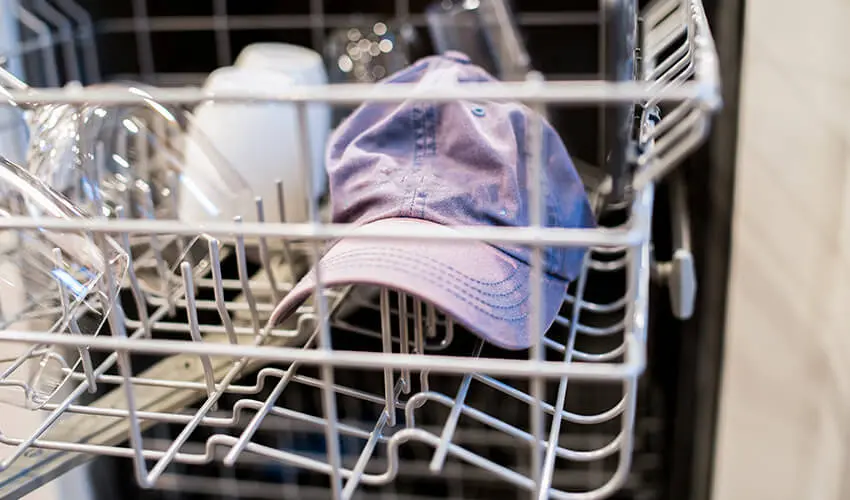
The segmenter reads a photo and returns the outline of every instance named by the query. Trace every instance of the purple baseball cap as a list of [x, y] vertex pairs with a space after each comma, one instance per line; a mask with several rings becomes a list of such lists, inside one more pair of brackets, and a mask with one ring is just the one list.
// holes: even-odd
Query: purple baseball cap
[[[425, 227], [454, 232], [453, 226], [478, 225], [529, 226], [530, 151], [526, 133], [533, 111], [518, 103], [452, 101], [447, 103], [412, 101], [400, 103], [364, 103], [333, 132], [326, 156], [334, 222], [376, 227], [407, 233]], [[360, 284], [385, 287], [405, 292], [434, 305], [467, 329], [503, 349], [525, 349], [531, 345], [531, 251], [527, 248], [478, 242], [406, 240], [383, 241], [343, 238], [333, 243], [319, 261], [323, 283], [329, 286]], [[549, 227], [594, 227], [596, 223], [584, 187], [558, 134], [544, 121], [542, 142], [546, 213], [544, 224]], [[427, 57], [385, 79], [378, 85], [391, 85], [397, 82], [448, 85], [496, 80], [462, 54], [449, 51], [443, 55]], [[548, 329], [557, 315], [568, 285], [580, 271], [585, 248], [551, 247], [544, 250], [543, 326]], [[314, 292], [314, 271], [309, 272], [275, 308], [269, 324], [279, 324]]]

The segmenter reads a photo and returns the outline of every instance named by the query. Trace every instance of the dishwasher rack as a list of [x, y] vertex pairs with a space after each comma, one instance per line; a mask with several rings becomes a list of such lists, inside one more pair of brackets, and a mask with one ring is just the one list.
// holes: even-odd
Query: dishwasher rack
[[[402, 475], [419, 475], [419, 490], [407, 497], [424, 498], [443, 476], [481, 477], [481, 491], [444, 491], [442, 496], [488, 498], [505, 487], [535, 498], [590, 499], [610, 497], [627, 482], [634, 445], [637, 384], [645, 365], [649, 283], [655, 266], [650, 252], [654, 186], [705, 139], [712, 114], [720, 104], [716, 52], [701, 0], [653, 0], [640, 12], [640, 78], [635, 82], [545, 81], [535, 72], [525, 81], [437, 91], [399, 84], [389, 88], [358, 84], [301, 87], [269, 96], [237, 92], [208, 95], [196, 87], [148, 88], [143, 96], [116, 89], [65, 87], [30, 88], [7, 73], [3, 80], [7, 100], [29, 110], [51, 105], [96, 103], [105, 107], [150, 102], [187, 108], [206, 100], [292, 102], [306, 121], [306, 103], [322, 101], [341, 106], [370, 101], [481, 99], [525, 101], [531, 107], [635, 103], [640, 111], [639, 131], [626, 156], [634, 169], [625, 201], [609, 204], [611, 178], [584, 178], [602, 228], [593, 230], [470, 227], [454, 237], [427, 231], [401, 235], [361, 230], [361, 238], [456, 239], [514, 243], [541, 250], [547, 246], [577, 246], [591, 249], [551, 331], [541, 334], [527, 353], [509, 353], [485, 344], [429, 305], [386, 289], [373, 299], [352, 288], [320, 291], [290, 322], [268, 331], [261, 328], [278, 298], [293, 286], [294, 268], [267, 249], [270, 239], [287, 241], [293, 253], [308, 261], [316, 258], [322, 243], [348, 234], [349, 226], [324, 222], [319, 204], [311, 207], [312, 223], [208, 223], [202, 229], [172, 220], [86, 218], [73, 220], [11, 216], [0, 221], [2, 231], [21, 236], [58, 232], [120, 242], [129, 256], [126, 278], [118, 282], [106, 272], [107, 289], [119, 291], [98, 336], [72, 335], [70, 324], [86, 319], [69, 309], [54, 284], [44, 283], [44, 295], [20, 316], [3, 319], [0, 342], [32, 346], [13, 365], [31, 362], [48, 346], [61, 358], [63, 380], [52, 397], [31, 407], [46, 418], [32, 435], [12, 436], [0, 431], [0, 443], [14, 447], [0, 462], [0, 498], [14, 498], [97, 456], [121, 457], [132, 462], [137, 483], [144, 488], [230, 488], [222, 483], [201, 481], [197, 466], [215, 462], [238, 473], [241, 467], [260, 468], [283, 484], [272, 491], [304, 498], [353, 498], [389, 487]], [[76, 21], [57, 32], [21, 4], [16, 17], [40, 36], [22, 44], [23, 52], [42, 51], [47, 76], [56, 65], [54, 48], [71, 43], [85, 70], [97, 73], [96, 59], [87, 44], [97, 28], [71, 0], [58, 2]], [[600, 390], [612, 396], [593, 413], [570, 412], [569, 401]], [[59, 331], [19, 328], [20, 323], [57, 315], [70, 317]], [[138, 276], [153, 268], [164, 289], [150, 288]], [[32, 389], [7, 370], [2, 385]], [[179, 433], [158, 438], [156, 423], [177, 426]], [[258, 202], [258, 221], [281, 200]], [[163, 244], [180, 247], [178, 257], [164, 261]], [[288, 396], [299, 386], [315, 405]], [[330, 23], [311, 2], [310, 20]], [[575, 440], [576, 429], [584, 429], [595, 439]], [[168, 139], [157, 146], [179, 157]], [[150, 30], [151, 21], [134, 25], [142, 35]], [[539, 315], [540, 301], [533, 301], [533, 314]], [[412, 16], [402, 1], [400, 11]]]

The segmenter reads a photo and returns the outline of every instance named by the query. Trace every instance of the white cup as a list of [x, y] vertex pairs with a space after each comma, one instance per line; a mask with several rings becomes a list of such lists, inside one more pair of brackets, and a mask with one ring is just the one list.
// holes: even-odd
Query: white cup
[[[302, 222], [308, 220], [307, 173], [302, 165], [300, 149], [300, 132], [296, 107], [291, 103], [267, 102], [222, 102], [213, 100], [200, 104], [193, 113], [184, 148], [185, 173], [181, 176], [180, 219], [187, 222], [226, 221], [240, 215], [245, 221], [257, 221], [255, 196], [263, 197], [265, 221], [280, 222], [277, 200], [276, 180], [281, 180], [284, 188], [286, 222]], [[249, 91], [264, 95], [280, 94], [294, 85], [293, 79], [285, 74], [267, 68], [222, 67], [210, 74], [204, 85], [205, 90], [212, 93], [220, 92]]]
[[[283, 73], [290, 77], [296, 85], [315, 86], [327, 84], [328, 78], [323, 59], [318, 52], [301, 46], [282, 43], [265, 42], [248, 45], [240, 52], [233, 66], [241, 68], [258, 68], [271, 70]], [[307, 104], [307, 110], [311, 156], [311, 167], [314, 173], [313, 182], [315, 197], [324, 193], [327, 183], [325, 164], [325, 150], [331, 129], [331, 107], [326, 103], [315, 102]], [[291, 188], [285, 185], [287, 196]]]

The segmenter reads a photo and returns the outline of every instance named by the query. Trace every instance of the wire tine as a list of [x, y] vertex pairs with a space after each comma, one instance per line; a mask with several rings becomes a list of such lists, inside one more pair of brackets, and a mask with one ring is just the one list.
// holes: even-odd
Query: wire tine
[[[140, 131], [135, 134], [135, 145], [137, 150], [138, 174], [143, 180], [143, 187], [145, 210], [149, 219], [157, 219], [156, 209], [153, 199], [152, 185], [148, 181], [151, 175], [150, 160], [150, 149], [148, 139], [148, 128], [146, 123], [137, 122]], [[158, 235], [153, 235], [156, 240], [152, 239], [154, 255], [156, 260], [158, 273], [166, 286], [162, 293], [169, 297], [173, 296], [169, 291], [171, 281], [167, 278], [170, 274], [169, 267], [162, 257], [162, 246]], [[194, 264], [191, 254], [186, 251], [184, 236], [176, 233], [173, 237], [175, 239], [178, 253], [194, 268]], [[154, 122], [154, 127], [164, 123], [161, 119]], [[173, 314], [176, 309], [173, 308], [169, 310]], [[177, 186], [171, 185], [172, 190]], [[171, 192], [178, 193], [178, 189]], [[155, 135], [160, 131], [154, 131]], [[194, 292], [197, 293], [197, 287]]]
[[384, 412], [380, 416], [367, 441], [346, 483], [342, 493], [342, 500], [350, 500], [356, 491], [356, 489], [370, 460], [387, 424], [388, 413]]
[[[392, 353], [392, 334], [389, 289], [382, 287], [380, 293], [381, 327], [383, 348], [383, 352], [388, 353]], [[392, 427], [396, 425], [396, 421], [394, 383], [395, 383], [393, 369], [389, 368], [384, 368], [384, 385], [386, 402], [385, 406], [385, 410], [388, 416], [388, 424]]]
[[[0, 462], [0, 470], [8, 469], [10, 465], [28, 450], [32, 448], [33, 444], [58, 421], [87, 388], [87, 382], [83, 381], [64, 398], [61, 403], [55, 406], [34, 431], [30, 432], [27, 438], [20, 441], [15, 447], [14, 451]], [[100, 377], [118, 361], [120, 351], [114, 351], [96, 368], [95, 373]], [[160, 308], [153, 314], [152, 319], [156, 321], [163, 317], [166, 311]], [[137, 330], [132, 337], [137, 337], [143, 332]], [[139, 482], [143, 486], [149, 483]], [[122, 380], [129, 380], [122, 375]], [[112, 320], [110, 316], [110, 326]]]
[[[62, 317], [68, 319], [70, 332], [75, 335], [82, 335], [79, 325], [75, 316], [70, 308], [67, 288], [57, 279], [57, 282], [60, 293], [60, 301], [63, 312]], [[83, 367], [84, 373], [89, 385], [89, 392], [94, 393], [97, 389], [95, 373], [89, 350], [83, 347], [79, 347], [78, 350]], [[61, 248], [53, 248], [53, 255], [54, 263], [58, 269], [65, 269]]]
[[[222, 380], [217, 390], [211, 395], [207, 399], [200, 408], [195, 413], [179, 434], [172, 440], [167, 449], [158, 459], [154, 466], [146, 478], [146, 484], [155, 484], [157, 480], [161, 477], [167, 467], [174, 462], [179, 450], [183, 447], [193, 433], [212, 409], [216, 406], [218, 401], [224, 393], [224, 391], [242, 371], [247, 359], [243, 357], [231, 368]], [[259, 339], [256, 340], [255, 345], [259, 343]]]
[[[140, 485], [147, 487], [151, 486], [147, 480], [147, 468], [143, 453], [143, 441], [136, 404], [134, 388], [131, 379], [133, 375], [130, 357], [126, 350], [117, 350], [117, 359], [120, 374], [123, 379], [123, 384], [129, 417], [130, 431], [129, 439], [134, 452], [135, 475]], [[127, 338], [124, 322], [125, 318], [120, 302], [115, 294], [118, 290], [112, 267], [107, 259], [108, 251], [106, 241], [106, 235], [98, 232], [95, 236], [103, 258], [105, 283], [107, 292], [107, 299], [110, 310], [108, 317], [109, 326], [113, 336]]]
[[[541, 105], [535, 104], [531, 106], [535, 113], [530, 120], [527, 138], [530, 155], [529, 159], [530, 177], [528, 188], [530, 204], [530, 226], [537, 228], [541, 227], [546, 219], [543, 166], [543, 162], [546, 157], [543, 147], [543, 127], [542, 116], [545, 111]], [[543, 284], [543, 248], [536, 244], [532, 249], [531, 261], [530, 288], [531, 312], [530, 329], [531, 347], [529, 351], [529, 361], [542, 362], [544, 354], [543, 339], [542, 303], [544, 299]], [[530, 427], [533, 440], [530, 449], [531, 455], [530, 459], [531, 477], [535, 485], [531, 498], [536, 498], [547, 491], [540, 487], [543, 452], [541, 445], [544, 423], [544, 413], [540, 402], [545, 396], [543, 378], [533, 377], [530, 382], [534, 401], [529, 408]], [[528, 76], [529, 81], [543, 82], [543, 76], [538, 72], [531, 72]]]
[[[467, 395], [474, 374], [467, 374], [462, 381], [459, 388], [449, 415], [444, 425], [440, 438], [440, 443], [435, 452], [429, 465], [429, 469], [436, 474], [442, 469], [446, 459], [449, 445], [452, 442], [455, 432]], [[474, 349], [473, 356], [479, 357], [483, 347], [483, 341], [479, 339]]]
[[232, 61], [230, 42], [230, 34], [228, 26], [227, 0], [213, 0], [216, 45], [217, 51], [216, 50], [218, 64], [220, 67], [229, 65]]
[[53, 0], [64, 9], [68, 16], [74, 19], [79, 26], [78, 36], [84, 41], [83, 46], [83, 57], [86, 76], [89, 83], [94, 83], [100, 80], [100, 72], [99, 65], [95, 43], [93, 24], [87, 10], [72, 0]]
[[[331, 492], [334, 499], [340, 498], [342, 493], [342, 479], [340, 471], [342, 467], [336, 399], [336, 395], [333, 390], [334, 382], [334, 367], [326, 363], [321, 366], [321, 375], [324, 384], [322, 388], [322, 404], [327, 423], [325, 429], [328, 463], [331, 468]], [[306, 103], [301, 102], [297, 105], [299, 128], [301, 171], [305, 177], [305, 188], [309, 200], [308, 209], [309, 221], [316, 225], [319, 221], [318, 201], [315, 196], [312, 154], [309, 134], [310, 129]], [[320, 260], [322, 255], [319, 240], [313, 240], [314, 272], [315, 281], [314, 296], [314, 306], [318, 316], [319, 326], [319, 340], [320, 348], [329, 353], [332, 348], [329, 321], [330, 317], [325, 297]], [[321, 6], [321, 2], [314, 1], [310, 3], [314, 8], [317, 3]]]
[[[158, 234], [154, 233], [149, 233], [152, 250], [156, 264], [157, 273], [160, 279], [160, 287], [162, 295], [166, 298], [167, 302], [169, 315], [176, 315], [176, 307], [175, 298], [170, 290], [171, 284], [170, 274], [168, 266], [162, 255], [162, 248], [161, 241]], [[154, 215], [153, 200], [149, 189], [143, 189], [145, 209], [148, 218], [152, 220], [155, 219]]]
[[136, 39], [140, 72], [147, 83], [151, 83], [155, 73], [154, 64], [154, 53], [151, 36], [150, 20], [147, 9], [147, 0], [133, 0], [132, 5], [134, 26], [136, 35]]
[[[129, 162], [128, 147], [128, 143], [132, 133], [124, 126], [119, 127], [115, 145], [115, 154]], [[132, 212], [136, 211], [133, 203], [132, 194], [132, 189], [126, 189], [121, 191], [122, 205]], [[124, 170], [124, 174], [130, 177], [134, 177], [136, 168]], [[132, 178], [128, 185], [134, 186], [136, 179]], [[134, 143], [137, 139], [136, 135], [132, 135]]]
[[[422, 310], [422, 301], [418, 298], [414, 298], [413, 304], [414, 310], [414, 342], [415, 352], [420, 355], [425, 354], [425, 345]], [[429, 392], [428, 371], [424, 370], [420, 372], [420, 391], [425, 392]]]
[[[309, 11], [311, 23], [311, 31], [313, 47], [321, 47], [325, 40], [324, 0], [309, 0]], [[310, 129], [304, 128], [300, 129], [305, 132]]]
[[434, 306], [429, 303], [426, 307], [426, 316], [427, 338], [431, 339], [436, 338], [437, 334], [437, 328], [436, 311]]
[[80, 81], [80, 76], [79, 65], [73, 37], [73, 27], [67, 18], [59, 11], [49, 4], [44, 0], [35, 0], [34, 5], [41, 15], [57, 27], [59, 35], [59, 40], [62, 45], [62, 55], [65, 59], [65, 69], [67, 73], [67, 80], [74, 81]]
[[[151, 327], [146, 298], [142, 290], [135, 271], [135, 267], [132, 254], [129, 236], [128, 232], [121, 232], [121, 244], [128, 257], [128, 275], [131, 289], [145, 336], [152, 339], [153, 333]], [[116, 212], [119, 219], [127, 218], [123, 205], [116, 208]]]
[[[261, 262], [268, 278], [274, 301], [279, 302], [283, 296], [277, 286], [277, 281], [271, 264], [266, 237], [260, 235], [259, 242], [259, 250]], [[255, 199], [257, 211], [257, 220], [261, 223], [265, 222], [264, 206], [262, 197], [258, 196]]]
[[102, 174], [105, 170], [105, 163], [106, 159], [105, 154], [105, 147], [103, 141], [98, 141], [95, 145], [95, 169], [93, 173], [94, 175], [94, 189], [92, 189], [92, 194], [97, 212], [96, 216], [101, 217], [105, 215], [104, 207], [104, 203], [102, 195]]
[[220, 241], [212, 237], [208, 243], [212, 278], [216, 305], [217, 309], [228, 339], [231, 344], [238, 344], [238, 338], [235, 332], [231, 317], [227, 308], [224, 294], [220, 254]]
[[[300, 365], [297, 363], [292, 363], [283, 374], [273, 390], [265, 400], [261, 408], [257, 410], [250, 422], [243, 430], [239, 437], [223, 460], [223, 464], [228, 467], [233, 467], [241, 454], [259, 428], [267, 414], [269, 413], [283, 392], [295, 375]], [[310, 339], [306, 347], [311, 345], [316, 335], [314, 334]]]
[[57, 62], [55, 58], [54, 47], [54, 43], [50, 28], [34, 14], [16, 2], [17, 12], [18, 18], [22, 24], [37, 34], [39, 41], [39, 46], [43, 59], [43, 66], [46, 86], [51, 87], [58, 87], [60, 84]]
[[175, 217], [179, 216], [179, 202], [178, 197], [176, 194], [180, 192], [180, 185], [179, 174], [172, 170], [169, 170], [168, 175], [168, 182], [172, 196], [169, 196], [170, 205], [170, 213]]
[[441, 342], [439, 347], [445, 347], [449, 346], [452, 342], [454, 337], [454, 321], [452, 317], [448, 315], [445, 315], [445, 326], [446, 334], [444, 338]]
[[[565, 406], [568, 381], [568, 377], [562, 377], [559, 382], [559, 387], [549, 434], [548, 441], [540, 477], [541, 481], [536, 500], [546, 500], [551, 485], [558, 444], [561, 433], [562, 415]], [[582, 307], [587, 278], [591, 252], [587, 252], [582, 261], [582, 268], [575, 295], [579, 299], [575, 302], [572, 312], [566, 348], [564, 354], [564, 363], [572, 362], [580, 314]]]
[[[236, 253], [239, 278], [243, 293], [249, 308], [253, 327], [256, 336], [260, 336], [261, 330], [259, 316], [255, 299], [252, 291], [250, 285], [247, 267], [246, 249], [244, 241], [244, 236], [241, 232], [236, 234]], [[242, 216], [234, 217], [234, 222], [238, 223], [242, 223]]]
[[[288, 265], [293, 282], [297, 281], [301, 277], [297, 275], [295, 265], [294, 254], [291, 248], [290, 243], [286, 238], [282, 238], [282, 246], [284, 259], [287, 264]], [[275, 181], [276, 186], [278, 215], [281, 223], [286, 221], [285, 197], [283, 183], [280, 179]]]
[[[409, 328], [409, 324], [407, 306], [407, 294], [398, 290], [398, 313], [400, 337], [400, 349], [403, 354], [408, 354], [410, 351]], [[402, 389], [405, 394], [409, 394], [411, 390], [411, 370], [402, 368], [401, 373]]]
[[[193, 341], [198, 342], [204, 342], [200, 333], [198, 321], [197, 312], [192, 274], [192, 266], [187, 262], [183, 262], [180, 267], [183, 280], [186, 303], [186, 309], [190, 330], [190, 334]], [[210, 358], [208, 355], [201, 355], [200, 358], [204, 373], [208, 394], [209, 397], [216, 391], [215, 378]]]

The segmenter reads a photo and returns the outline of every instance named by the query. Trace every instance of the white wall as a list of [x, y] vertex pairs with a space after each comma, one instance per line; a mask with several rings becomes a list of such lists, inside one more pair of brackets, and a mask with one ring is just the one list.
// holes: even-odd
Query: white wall
[[826, 500], [850, 498], [850, 256], [850, 3], [846, 0], [747, 0], [740, 112], [740, 127], [725, 358], [714, 485], [714, 499]]

